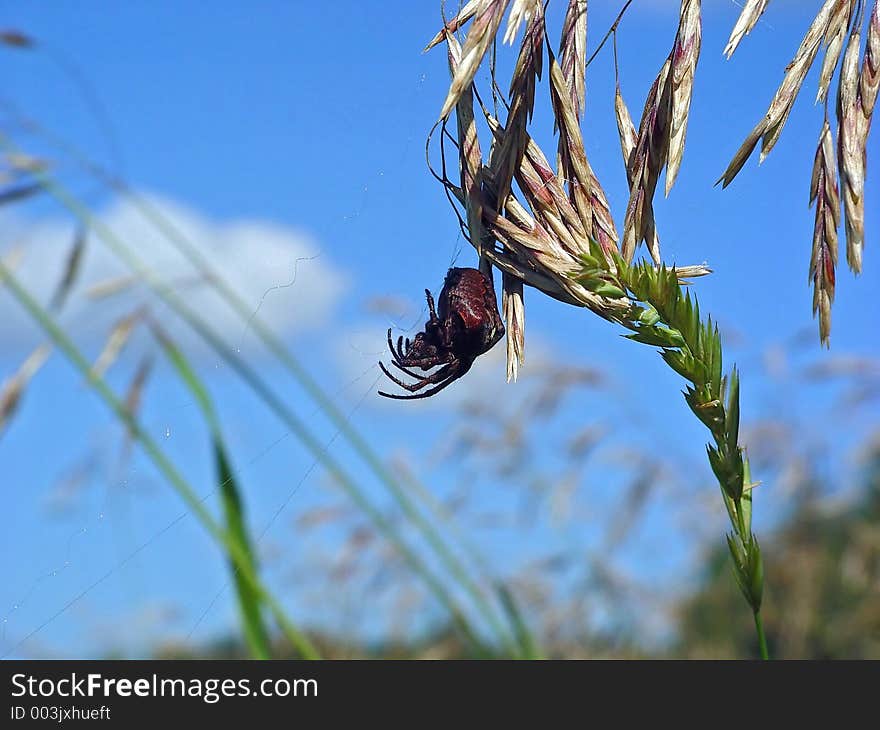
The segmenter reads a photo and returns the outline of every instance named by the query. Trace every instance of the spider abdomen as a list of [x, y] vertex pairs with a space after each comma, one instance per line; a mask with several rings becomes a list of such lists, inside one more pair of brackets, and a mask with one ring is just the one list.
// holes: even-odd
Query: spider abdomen
[[[396, 395], [379, 392], [383, 396], [400, 399], [423, 398], [435, 394], [466, 373], [476, 358], [491, 349], [505, 333], [491, 279], [478, 270], [470, 268], [450, 268], [444, 281], [436, 312], [434, 301], [429, 291], [425, 290], [430, 316], [423, 331], [416, 334], [412, 341], [399, 337], [395, 348], [389, 328], [387, 336], [393, 367], [416, 379], [416, 383], [407, 383], [394, 375], [380, 362], [381, 369], [394, 382], [409, 391], [412, 395]], [[427, 373], [434, 368], [439, 369], [422, 377], [414, 371], [415, 367]], [[424, 390], [429, 384], [435, 387]]]
[[464, 356], [469, 356], [473, 359], [486, 352], [500, 340], [504, 333], [504, 326], [499, 313], [494, 288], [488, 277], [478, 270], [470, 268], [451, 268], [448, 272], [439, 297], [438, 314], [441, 321], [459, 330], [452, 335], [452, 349]]

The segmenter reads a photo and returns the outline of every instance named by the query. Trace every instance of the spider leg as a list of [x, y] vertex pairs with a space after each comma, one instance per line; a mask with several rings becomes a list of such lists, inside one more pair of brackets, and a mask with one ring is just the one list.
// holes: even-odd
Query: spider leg
[[[453, 361], [437, 371], [422, 378], [418, 379], [416, 383], [409, 384], [394, 376], [380, 361], [379, 365], [383, 372], [394, 382], [410, 392], [415, 392], [429, 385], [442, 381], [451, 376], [454, 376], [460, 366], [459, 361]], [[412, 376], [419, 377], [401, 367], [400, 369]], [[395, 397], [388, 394], [379, 393], [388, 397]]]
[[392, 330], [390, 327], [387, 332], [387, 343], [390, 351], [393, 357], [397, 359], [397, 353], [395, 350], [394, 345], [392, 339]]
[[[392, 365], [413, 378], [420, 381], [425, 379], [427, 377], [432, 377], [437, 374], [433, 372], [430, 376], [426, 376], [415, 372], [408, 367], [405, 367], [397, 361], [392, 361]], [[438, 365], [445, 365], [442, 369], [437, 371], [438, 373], [451, 365], [454, 359], [454, 357], [444, 364], [444, 362], [437, 363], [432, 361], [431, 367]]]
[[385, 367], [383, 363], [379, 363], [381, 369], [392, 381], [411, 392], [414, 392], [426, 386], [437, 382], [448, 376], [457, 365], [457, 361], [446, 365], [439, 370], [426, 376], [420, 376], [395, 363], [392, 363], [401, 370], [412, 377], [416, 378], [417, 382], [412, 384], [408, 384], [395, 376]]
[[[397, 365], [412, 368], [420, 368], [426, 371], [436, 366], [448, 364], [455, 360], [455, 355], [451, 352], [447, 352], [440, 355], [440, 354], [422, 358], [414, 359], [401, 359], [395, 360]], [[424, 377], [419, 375], [419, 378]]]
[[[401, 380], [390, 372], [381, 361], [378, 364], [383, 373], [391, 380], [402, 387], [409, 389], [410, 385]], [[385, 394], [380, 391], [380, 395], [385, 395]]]
[[432, 294], [427, 288], [425, 291], [427, 302], [429, 308], [430, 318], [432, 322], [438, 320], [438, 318], [435, 307], [435, 303]]
[[[432, 375], [438, 375], [440, 372], [447, 371], [446, 377], [436, 386], [425, 391], [409, 395], [393, 394], [384, 393], [380, 391], [379, 394], [385, 397], [401, 400], [421, 399], [429, 397], [439, 392], [456, 380], [462, 377], [470, 369], [472, 362], [455, 361], [445, 368]], [[425, 380], [423, 387], [432, 376], [428, 376]]]
[[424, 376], [413, 371], [402, 365], [397, 361], [392, 361], [391, 364], [398, 369], [413, 378], [417, 380], [422, 380]]
[[[398, 362], [404, 362], [406, 358], [404, 348], [404, 339], [402, 335], [398, 339], [396, 349], [392, 340], [391, 329], [390, 327], [387, 332], [387, 342], [390, 353], [391, 352], [393, 361]], [[410, 345], [410, 341], [408, 337], [405, 342], [406, 348], [408, 351]]]

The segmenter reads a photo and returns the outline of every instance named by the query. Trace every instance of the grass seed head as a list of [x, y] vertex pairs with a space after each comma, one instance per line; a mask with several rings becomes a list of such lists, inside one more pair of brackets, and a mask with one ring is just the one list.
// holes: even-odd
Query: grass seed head
[[559, 53], [562, 72], [567, 84], [575, 114], [579, 117], [584, 113], [586, 86], [585, 82], [586, 66], [587, 18], [587, 0], [569, 0], [567, 11], [564, 19]]
[[504, 44], [513, 44], [516, 37], [522, 24], [530, 22], [536, 13], [543, 13], [543, 3], [539, 0], [513, 0], [507, 26], [503, 40]]
[[838, 229], [840, 222], [840, 201], [837, 180], [838, 174], [833, 140], [830, 126], [826, 118], [823, 125], [816, 153], [810, 188], [810, 202], [815, 205], [815, 220], [810, 268], [810, 278], [813, 288], [813, 314], [819, 316], [820, 341], [824, 345], [828, 345], [831, 328], [831, 307], [835, 292], [835, 273], [838, 257]]
[[660, 173], [667, 160], [669, 144], [669, 121], [671, 85], [670, 81], [671, 58], [667, 58], [647, 95], [635, 147], [630, 160], [630, 197], [626, 211], [621, 252], [626, 262], [632, 261], [638, 243], [643, 240], [650, 240], [649, 223], [653, 224], [652, 201]]
[[864, 116], [871, 118], [880, 88], [880, 0], [875, 0], [868, 26], [865, 52], [860, 77], [860, 93]]
[[457, 31], [474, 16], [482, 0], [470, 0], [459, 12], [453, 19], [446, 22], [444, 26], [432, 39], [427, 45], [423, 51], [423, 53], [428, 51], [432, 48], [445, 40], [450, 36]]
[[859, 21], [853, 24], [841, 66], [837, 110], [839, 130], [838, 135], [838, 162], [840, 171], [847, 249], [847, 262], [855, 274], [861, 273], [864, 239], [864, 190], [866, 159], [866, 146], [871, 117], [865, 115], [860, 90], [859, 54], [861, 37]]
[[724, 52], [728, 59], [732, 56], [743, 37], [749, 34], [754, 27], [769, 4], [769, 0], [746, 0], [744, 5], [726, 46]]
[[502, 306], [507, 335], [507, 382], [517, 381], [518, 369], [524, 362], [524, 303], [523, 298], [524, 288], [522, 279], [503, 273], [502, 282]]
[[[618, 84], [615, 91], [615, 113], [622, 153], [626, 170], [628, 185], [632, 190], [634, 181], [634, 152], [638, 141], [638, 137], [629, 111], [623, 98]], [[652, 201], [648, 201], [644, 211], [644, 240], [654, 263], [659, 265], [661, 261], [659, 238], [656, 229]]]
[[684, 149], [688, 118], [693, 91], [693, 82], [701, 46], [701, 0], [682, 0], [678, 30], [671, 58], [671, 100], [669, 138], [665, 191], [667, 197], [678, 174]]
[[448, 94], [441, 109], [440, 118], [446, 118], [457, 103], [460, 96], [466, 88], [470, 86], [486, 52], [494, 39], [510, 0], [480, 0], [475, 10], [469, 31], [462, 49], [461, 58], [452, 81]]
[[46, 343], [36, 348], [26, 359], [19, 368], [17, 372], [8, 379], [0, 389], [0, 433], [1, 435], [17, 411], [26, 387], [47, 360], [51, 352], [52, 347]]
[[[502, 270], [502, 304], [507, 327], [508, 380], [515, 380], [524, 355], [523, 285], [529, 285], [565, 303], [588, 308], [605, 318], [622, 321], [630, 312], [630, 303], [622, 292], [607, 284], [605, 289], [587, 286], [575, 279], [585, 257], [604, 256], [613, 270], [619, 240], [605, 193], [587, 158], [580, 125], [584, 96], [586, 2], [569, 0], [560, 47], [561, 64], [546, 41], [544, 5], [538, 2], [506, 2], [483, 0], [466, 6], [441, 34], [447, 42], [452, 81], [443, 110], [444, 120], [455, 106], [460, 185], [438, 174], [451, 199], [466, 208], [469, 239], [481, 255], [481, 268], [492, 266]], [[637, 134], [622, 99], [618, 101], [624, 156], [629, 158], [628, 170], [639, 200], [636, 212], [640, 238], [647, 238], [653, 260], [660, 260], [651, 202], [659, 174], [667, 162], [673, 85], [677, 82], [677, 161], [683, 141], [699, 44], [699, 0], [684, 0], [675, 49], [666, 62], [650, 97]], [[473, 106], [475, 73], [498, 32], [502, 16], [508, 5], [512, 6], [508, 40], [525, 25], [506, 103], [507, 117], [504, 124], [480, 102], [493, 141], [487, 159], [478, 140]], [[556, 162], [552, 164], [528, 131], [545, 50], [548, 60], [550, 97], [558, 139]], [[676, 268], [676, 275], [682, 279], [710, 273], [706, 266]], [[450, 31], [468, 20], [472, 21], [462, 48]], [[446, 133], [440, 136], [442, 152]]]
[[811, 24], [793, 59], [786, 68], [784, 77], [765, 115], [748, 135], [719, 180], [725, 188], [732, 182], [754, 150], [759, 139], [762, 141], [761, 162], [765, 159], [777, 142], [808, 72], [814, 61], [831, 22], [840, 0], [826, 0]]
[[839, 60], [851, 15], [855, 7], [855, 0], [838, 0], [824, 35], [824, 41], [826, 49], [822, 65], [816, 102], [824, 102], [827, 97], [829, 86], [835, 69]]

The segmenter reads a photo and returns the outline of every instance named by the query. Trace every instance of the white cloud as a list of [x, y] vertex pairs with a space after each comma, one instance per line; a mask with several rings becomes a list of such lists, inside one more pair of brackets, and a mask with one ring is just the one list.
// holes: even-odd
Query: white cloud
[[[262, 220], [215, 221], [178, 202], [150, 196], [149, 205], [159, 209], [188, 240], [208, 258], [214, 268], [271, 329], [283, 337], [325, 326], [347, 285], [347, 277], [321, 253], [315, 241], [303, 231]], [[100, 220], [166, 282], [171, 283], [188, 304], [234, 344], [244, 338], [248, 328], [149, 221], [130, 203], [119, 199], [99, 214]], [[22, 258], [14, 273], [43, 304], [49, 300], [61, 276], [74, 238], [74, 223], [68, 220], [30, 221], [6, 213], [0, 221], [0, 229], [6, 233], [0, 247], [0, 255], [8, 255], [11, 249], [21, 247]], [[113, 296], [94, 301], [84, 294], [95, 285], [129, 275], [125, 264], [100, 241], [97, 234], [91, 231], [80, 273], [61, 319], [68, 332], [78, 337], [105, 334], [109, 325], [147, 296], [144, 286], [130, 288]], [[0, 287], [0, 342], [34, 340], [34, 324]], [[187, 330], [174, 327], [179, 335]]]

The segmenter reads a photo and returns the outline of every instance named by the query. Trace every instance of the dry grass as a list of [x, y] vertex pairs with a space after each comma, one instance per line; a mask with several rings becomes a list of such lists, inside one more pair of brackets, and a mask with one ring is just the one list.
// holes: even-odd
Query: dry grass
[[732, 56], [744, 36], [749, 34], [765, 11], [770, 0], [747, 0], [737, 21], [726, 46], [724, 52], [728, 59]]
[[587, 9], [587, 0], [570, 0], [564, 19], [559, 53], [562, 72], [570, 89], [571, 103], [577, 116], [582, 116], [585, 106], [586, 82]]
[[[660, 175], [666, 170], [665, 192], [668, 196], [681, 169], [702, 37], [700, 0], [681, 0], [673, 43], [648, 92], [637, 127], [616, 84], [615, 115], [630, 193], [619, 236], [607, 197], [586, 153], [581, 129], [588, 65], [610, 36], [616, 37], [621, 19], [632, 3], [626, 1], [612, 27], [586, 62], [587, 2], [569, 0], [562, 25], [558, 58], [551, 48], [543, 4], [530, 0], [507, 2], [484, 0], [466, 5], [429, 45], [447, 39], [452, 80], [441, 110], [442, 181], [451, 200], [460, 204], [466, 214], [455, 211], [480, 256], [481, 268], [497, 267], [503, 274], [503, 305], [507, 328], [507, 380], [515, 378], [524, 354], [523, 286], [528, 285], [569, 304], [585, 307], [633, 332], [631, 339], [659, 347], [666, 363], [691, 383], [685, 395], [691, 409], [714, 436], [708, 459], [721, 486], [733, 530], [728, 539], [737, 582], [752, 609], [762, 655], [768, 655], [760, 615], [763, 586], [760, 548], [751, 530], [751, 480], [748, 463], [739, 444], [739, 395], [736, 369], [722, 377], [720, 337], [711, 319], [703, 321], [696, 300], [683, 293], [679, 278], [709, 273], [706, 267], [675, 267], [670, 274], [663, 266], [654, 212], [654, 199]], [[842, 196], [849, 266], [859, 272], [864, 241], [864, 187], [867, 137], [878, 85], [878, 0], [871, 15], [864, 61], [858, 60], [865, 5], [861, 0], [825, 0], [809, 27], [766, 112], [737, 151], [720, 181], [725, 187], [733, 181], [760, 142], [762, 161], [777, 143], [809, 71], [824, 46], [817, 99], [827, 103], [839, 57], [837, 165], [827, 110], [809, 190], [816, 216], [810, 272], [822, 343], [829, 343]], [[509, 86], [506, 121], [479, 103], [493, 141], [487, 157], [478, 147], [474, 107], [476, 74], [511, 5], [504, 41], [512, 44], [522, 28], [519, 53]], [[531, 132], [530, 124], [545, 53], [556, 140], [556, 159], [552, 164]], [[744, 7], [725, 51], [729, 57], [767, 9], [768, 2], [750, 0]], [[459, 134], [453, 138], [459, 150], [460, 184], [451, 183], [446, 173], [446, 121], [456, 108]], [[638, 246], [644, 241], [654, 266], [634, 262]], [[467, 30], [461, 49], [452, 31]], [[492, 90], [499, 88], [491, 64]]]
[[765, 159], [777, 142], [808, 72], [816, 57], [834, 14], [835, 7], [840, 0], [826, 0], [819, 13], [813, 21], [792, 61], [787, 65], [785, 75], [765, 115], [748, 135], [722, 176], [721, 181], [725, 187], [731, 183], [753, 152], [760, 139], [762, 143], [760, 161]]
[[671, 84], [669, 145], [665, 192], [668, 197], [679, 170], [683, 154], [687, 124], [693, 90], [693, 82], [701, 46], [701, 8], [699, 0], [686, 0], [681, 6], [679, 26], [671, 57], [670, 78]]
[[[825, 0], [811, 24], [795, 56], [786, 68], [784, 77], [765, 115], [748, 135], [719, 181], [725, 187], [731, 183], [761, 140], [760, 161], [764, 160], [778, 141], [805, 79], [824, 43], [825, 51], [819, 77], [817, 102], [827, 102], [835, 73], [838, 68], [837, 119], [837, 166], [828, 159], [827, 146], [832, 134], [825, 119], [810, 188], [811, 201], [817, 200], [816, 221], [809, 277], [814, 289], [813, 310], [819, 317], [820, 342], [828, 347], [830, 341], [831, 313], [835, 281], [837, 234], [841, 216], [833, 212], [839, 189], [843, 204], [843, 219], [846, 237], [848, 265], [855, 274], [861, 273], [864, 244], [864, 196], [867, 160], [867, 143], [880, 77], [880, 0], [875, 0], [867, 25], [867, 40], [863, 57], [859, 60], [867, 0]], [[725, 52], [730, 56], [744, 35], [752, 29], [768, 3], [752, 0], [744, 8]]]
[[[638, 244], [641, 240], [650, 241], [654, 222], [652, 202], [657, 183], [669, 150], [669, 135], [670, 89], [668, 82], [672, 62], [666, 59], [647, 96], [636, 140], [636, 144], [628, 163], [628, 176], [630, 180], [630, 197], [626, 211], [622, 252], [625, 260], [632, 261]], [[654, 254], [659, 263], [659, 246]]]
[[[441, 121], [456, 110], [459, 184], [451, 183], [444, 168], [442, 178], [452, 199], [462, 205], [467, 236], [479, 253], [483, 270], [493, 266], [503, 271], [502, 295], [508, 335], [508, 379], [515, 378], [524, 353], [524, 308], [522, 288], [526, 284], [565, 302], [587, 307], [609, 320], [621, 317], [627, 307], [616, 299], [589, 291], [572, 279], [582, 256], [589, 253], [591, 240], [597, 241], [608, 254], [622, 250], [629, 261], [638, 241], [645, 240], [656, 263], [660, 263], [659, 244], [654, 224], [652, 201], [659, 174], [667, 167], [667, 189], [673, 184], [681, 163], [694, 77], [700, 46], [700, 2], [683, 1], [674, 45], [655, 85], [661, 90], [650, 95], [637, 134], [630, 119], [622, 137], [631, 191], [622, 245], [604, 189], [586, 154], [580, 124], [585, 98], [587, 4], [581, 0], [569, 0], [560, 34], [559, 61], [551, 48], [542, 4], [533, 0], [510, 3], [484, 0], [467, 4], [428, 44], [428, 48], [446, 40], [452, 80], [441, 110]], [[512, 5], [504, 40], [511, 43], [522, 29], [518, 58], [509, 86], [506, 121], [502, 121], [481, 105], [484, 120], [494, 136], [488, 156], [480, 149], [474, 112], [474, 76], [501, 27], [507, 5]], [[556, 160], [553, 165], [528, 130], [545, 53], [549, 72], [549, 93], [558, 135]], [[705, 266], [680, 268], [681, 276], [698, 276], [709, 272]], [[452, 32], [467, 27], [467, 35], [460, 44]]]
[[864, 193], [867, 159], [867, 141], [880, 79], [878, 68], [880, 64], [880, 0], [874, 6], [868, 28], [868, 40], [860, 70], [859, 58], [863, 7], [861, 6], [852, 27], [841, 67], [838, 100], [838, 120], [839, 124], [838, 151], [844, 209], [844, 216], [847, 246], [847, 262], [855, 274], [861, 273], [864, 242]]
[[28, 385], [46, 361], [51, 353], [51, 346], [44, 344], [36, 348], [25, 360], [16, 372], [4, 382], [0, 390], [0, 436], [7, 427], [17, 411], [25, 391]]
[[840, 199], [837, 184], [837, 168], [831, 129], [826, 118], [820, 137], [813, 169], [810, 194], [810, 201], [815, 204], [816, 211], [812, 255], [810, 265], [810, 278], [813, 285], [813, 313], [819, 315], [821, 343], [826, 344], [830, 335], [831, 319], [831, 304], [834, 298], [835, 286], [835, 269], [838, 257], [838, 229], [840, 221]]

